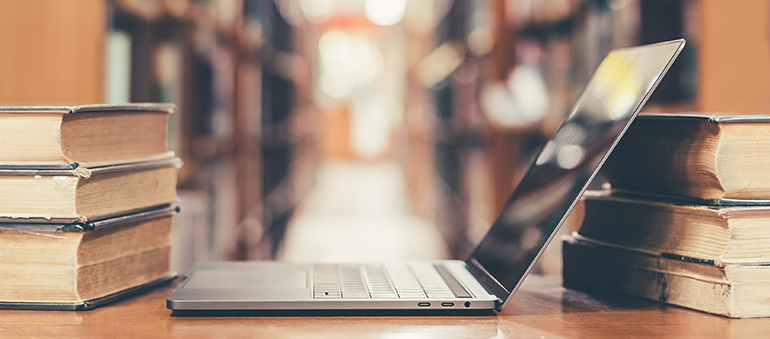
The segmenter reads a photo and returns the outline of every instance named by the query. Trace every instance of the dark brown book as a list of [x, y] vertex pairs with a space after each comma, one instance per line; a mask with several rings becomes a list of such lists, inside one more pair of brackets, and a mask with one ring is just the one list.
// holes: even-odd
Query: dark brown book
[[770, 199], [770, 116], [761, 115], [716, 117], [700, 115], [688, 115], [642, 114], [637, 117], [604, 165], [601, 172], [614, 188], [660, 194], [692, 197], [711, 200], [716, 199]]
[[644, 251], [700, 258], [727, 263], [741, 263], [769, 261], [770, 256], [770, 226], [770, 201], [754, 201], [754, 205], [719, 206], [695, 204], [686, 200], [666, 199], [661, 196], [655, 196], [604, 191], [587, 191], [583, 198], [585, 206], [584, 220], [579, 230], [579, 235], [603, 242], [619, 245]]
[[750, 264], [719, 264], [712, 260], [708, 260], [641, 251], [594, 242], [584, 238], [568, 238], [563, 241], [563, 277], [565, 286], [602, 291], [612, 291], [734, 318], [770, 317], [770, 262]]

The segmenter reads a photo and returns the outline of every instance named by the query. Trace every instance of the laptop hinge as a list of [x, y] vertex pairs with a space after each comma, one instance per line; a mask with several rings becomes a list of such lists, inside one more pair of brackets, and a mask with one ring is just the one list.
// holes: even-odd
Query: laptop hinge
[[472, 257], [465, 261], [467, 269], [489, 294], [496, 296], [498, 299], [498, 308], [502, 307], [505, 302], [511, 293], [477, 262], [479, 261]]

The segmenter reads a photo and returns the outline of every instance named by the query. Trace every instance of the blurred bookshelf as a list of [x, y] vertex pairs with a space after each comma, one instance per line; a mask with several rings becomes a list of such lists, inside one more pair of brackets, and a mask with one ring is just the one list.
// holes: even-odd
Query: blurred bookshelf
[[310, 97], [311, 80], [304, 54], [302, 30], [287, 23], [281, 15], [275, 2], [268, 0], [218, 1], [119, 1], [109, 2], [110, 33], [128, 34], [131, 46], [130, 65], [130, 101], [165, 101], [178, 103], [178, 113], [170, 128], [171, 142], [185, 162], [180, 178], [180, 195], [194, 201], [196, 207], [181, 213], [195, 214], [194, 219], [206, 221], [197, 223], [195, 253], [186, 253], [197, 259], [274, 259], [286, 227], [299, 198], [311, 185], [315, 159], [312, 105]]
[[[170, 124], [170, 146], [185, 162], [178, 176], [183, 209], [177, 225], [180, 270], [193, 259], [274, 259], [287, 225], [300, 200], [310, 188], [321, 151], [349, 158], [351, 107], [340, 106], [335, 112], [321, 114], [315, 98], [319, 36], [324, 26], [295, 19], [300, 0], [39, 0], [0, 2], [0, 105], [57, 105], [153, 101], [176, 102], [178, 109]], [[590, 75], [607, 52], [615, 48], [685, 37], [688, 46], [647, 105], [645, 111], [671, 113], [693, 111], [727, 114], [770, 113], [770, 2], [763, 0], [728, 2], [711, 0], [456, 0], [452, 1], [410, 1], [403, 21], [390, 34], [402, 37], [406, 72], [403, 89], [403, 118], [396, 133], [392, 152], [405, 170], [410, 212], [437, 224], [453, 257], [464, 258], [488, 228], [540, 147], [554, 131]]]
[[[433, 200], [432, 218], [442, 231], [453, 256], [464, 258], [496, 216], [537, 152], [558, 125], [598, 64], [611, 49], [681, 38], [688, 39], [685, 49], [644, 109], [648, 112], [710, 112], [716, 114], [770, 113], [770, 103], [766, 94], [770, 86], [770, 3], [763, 1], [747, 1], [736, 4], [706, 0], [468, 0], [447, 2], [449, 6], [436, 5], [434, 10], [441, 17], [429, 36], [415, 38], [431, 47], [420, 55], [426, 62], [450, 45], [458, 60], [448, 66], [447, 71], [428, 83], [420, 75], [420, 62], [415, 62], [410, 84], [411, 104], [423, 107], [426, 113], [422, 119], [407, 118], [406, 128], [411, 150], [407, 159], [424, 159], [427, 153], [431, 160], [413, 161], [409, 170], [414, 182], [425, 175], [424, 167], [431, 167], [437, 178], [430, 187], [410, 186], [414, 200]], [[565, 227], [567, 231], [579, 226], [579, 212]], [[486, 34], [492, 34], [492, 48], [483, 48]]]
[[273, 259], [282, 240], [285, 227], [299, 199], [312, 183], [316, 159], [313, 105], [311, 98], [312, 78], [303, 34], [310, 29], [288, 24], [272, 0], [190, 1], [91, 0], [87, 1], [56, 1], [4, 2], [0, 6], [3, 27], [0, 39], [7, 47], [0, 54], [4, 75], [0, 81], [0, 102], [4, 105], [75, 105], [108, 102], [174, 102], [178, 108], [169, 125], [169, 147], [185, 160], [178, 179], [183, 208], [175, 226], [177, 270], [183, 270], [193, 261], [204, 259]]

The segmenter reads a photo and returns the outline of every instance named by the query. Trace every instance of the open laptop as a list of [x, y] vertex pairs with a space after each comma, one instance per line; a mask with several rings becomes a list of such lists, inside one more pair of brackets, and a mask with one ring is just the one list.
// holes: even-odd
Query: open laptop
[[195, 265], [168, 298], [167, 308], [181, 311], [208, 310], [287, 311], [316, 310], [427, 310], [444, 312], [476, 310], [500, 310], [520, 286], [625, 131], [683, 48], [686, 41], [681, 39], [650, 45], [614, 50], [607, 55], [589, 81], [561, 126], [537, 157], [481, 242], [465, 261], [451, 260], [424, 262], [346, 264], [309, 264], [274, 262], [209, 262]]

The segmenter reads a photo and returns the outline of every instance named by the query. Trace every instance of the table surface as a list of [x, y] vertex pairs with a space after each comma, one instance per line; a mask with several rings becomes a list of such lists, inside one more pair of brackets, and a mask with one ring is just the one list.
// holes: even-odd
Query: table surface
[[524, 337], [541, 338], [653, 337], [692, 338], [750, 338], [767, 337], [770, 333], [770, 319], [731, 319], [649, 301], [613, 294], [583, 292], [562, 287], [560, 276], [529, 276], [507, 308], [498, 315], [472, 316], [281, 316], [185, 317], [173, 316], [164, 303], [173, 286], [166, 286], [141, 295], [89, 311], [79, 312], [51, 311], [0, 311], [0, 338], [43, 337], [113, 338], [118, 337], [166, 338], [228, 338], [232, 337], [331, 338], [514, 338]]

